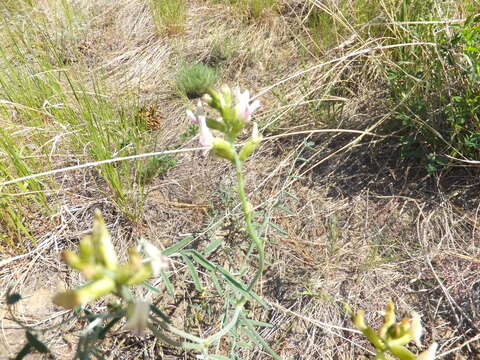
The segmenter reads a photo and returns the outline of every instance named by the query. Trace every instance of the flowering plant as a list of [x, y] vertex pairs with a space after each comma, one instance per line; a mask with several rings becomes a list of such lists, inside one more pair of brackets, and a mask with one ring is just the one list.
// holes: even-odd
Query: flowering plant
[[425, 351], [417, 355], [414, 354], [404, 346], [413, 341], [419, 348], [421, 345], [421, 338], [424, 331], [421, 322], [419, 314], [413, 311], [411, 319], [405, 318], [396, 323], [395, 308], [392, 301], [388, 301], [386, 307], [384, 314], [384, 322], [378, 332], [366, 325], [364, 318], [365, 312], [359, 309], [355, 314], [347, 305], [347, 310], [351, 315], [355, 325], [371, 343], [375, 347], [376, 353], [375, 359], [382, 360], [388, 359], [387, 354], [389, 353], [397, 357], [401, 360], [435, 360], [435, 355], [438, 344], [434, 343]]
[[[199, 137], [200, 143], [217, 156], [226, 159], [235, 166], [238, 185], [237, 189], [244, 215], [247, 233], [256, 251], [257, 260], [255, 274], [247, 285], [242, 280], [222, 267], [213, 263], [202, 254], [193, 249], [182, 250], [187, 243], [183, 240], [162, 252], [146, 241], [138, 248], [129, 250], [127, 263], [120, 264], [105, 223], [99, 211], [95, 212], [92, 234], [80, 240], [78, 253], [71, 251], [63, 251], [62, 260], [71, 268], [80, 272], [88, 282], [84, 285], [71, 290], [58, 293], [53, 299], [54, 303], [67, 309], [75, 309], [78, 317], [82, 309], [89, 324], [80, 337], [76, 358], [88, 358], [89, 354], [97, 355], [101, 352], [96, 342], [105, 338], [106, 333], [120, 320], [126, 318], [126, 327], [139, 336], [149, 331], [165, 343], [193, 351], [201, 359], [229, 359], [222, 356], [211, 354], [212, 348], [217, 348], [222, 338], [229, 336], [236, 339], [242, 332], [254, 342], [260, 345], [275, 358], [279, 358], [260, 337], [248, 316], [247, 301], [257, 301], [267, 306], [253, 291], [254, 286], [262, 274], [264, 266], [264, 241], [258, 236], [253, 224], [253, 208], [246, 195], [242, 165], [262, 141], [257, 126], [253, 124], [252, 136], [237, 152], [236, 142], [240, 133], [249, 123], [254, 112], [261, 105], [258, 100], [252, 101], [248, 91], [232, 90], [226, 85], [219, 90], [210, 89], [194, 111], [188, 110], [186, 115], [200, 127]], [[165, 273], [169, 262], [168, 256], [180, 255], [185, 261], [194, 281], [200, 287], [193, 261], [209, 272], [217, 285], [222, 279], [227, 287], [219, 290], [226, 301], [226, 312], [220, 328], [210, 336], [200, 337], [173, 326], [169, 318], [157, 307], [144, 299], [136, 299], [129, 288], [138, 284], [155, 291], [146, 281], [159, 275], [172, 286]], [[109, 313], [93, 315], [87, 308], [88, 303], [107, 296]], [[29, 329], [27, 333], [27, 344], [22, 351], [26, 353], [35, 350], [49, 350]], [[216, 118], [210, 117], [206, 110], [207, 106], [217, 113]], [[9, 304], [14, 304], [21, 296], [10, 296]], [[236, 340], [232, 340], [231, 353], [235, 352]], [[110, 301], [116, 297], [121, 303]], [[232, 292], [227, 298], [227, 288]], [[256, 253], [250, 252], [248, 257]]]
[[[245, 192], [245, 179], [243, 173], [243, 164], [262, 141], [257, 125], [253, 122], [251, 135], [238, 152], [236, 143], [241, 132], [250, 122], [252, 116], [261, 104], [258, 100], [252, 100], [248, 91], [232, 90], [226, 85], [219, 90], [210, 89], [198, 104], [195, 110], [187, 110], [188, 118], [199, 125], [199, 142], [217, 156], [227, 160], [235, 167], [238, 193], [244, 216], [246, 230], [253, 248], [247, 256], [255, 254], [257, 258], [255, 274], [246, 285], [240, 278], [208, 259], [206, 254], [193, 249], [184, 249], [191, 240], [185, 239], [162, 252], [150, 243], [144, 241], [139, 248], [129, 250], [127, 263], [120, 264], [105, 223], [99, 211], [95, 212], [92, 233], [80, 240], [78, 253], [71, 251], [63, 251], [63, 260], [69, 267], [82, 273], [88, 283], [74, 289], [59, 293], [53, 298], [54, 303], [68, 309], [75, 309], [74, 317], [84, 312], [83, 319], [89, 323], [80, 337], [75, 358], [88, 359], [91, 354], [98, 358], [103, 356], [97, 345], [119, 321], [126, 318], [126, 327], [140, 337], [148, 330], [164, 343], [193, 351], [198, 359], [225, 360], [240, 358], [236, 350], [239, 338], [243, 336], [260, 346], [275, 359], [281, 359], [261, 337], [255, 329], [260, 323], [249, 318], [249, 307], [245, 305], [250, 301], [255, 301], [268, 308], [266, 304], [253, 290], [264, 269], [264, 240], [258, 236], [253, 223], [254, 209]], [[165, 273], [169, 263], [169, 256], [178, 255], [184, 259], [197, 289], [202, 290], [194, 262], [210, 275], [220, 297], [225, 299], [225, 313], [217, 330], [209, 335], [198, 336], [173, 326], [169, 318], [157, 307], [145, 299], [136, 299], [130, 290], [132, 286], [141, 285], [149, 289], [158, 291], [146, 282], [149, 278], [161, 275], [168, 288], [171, 284]], [[405, 318], [396, 323], [394, 305], [389, 301], [384, 316], [384, 323], [378, 332], [366, 325], [363, 310], [354, 312], [348, 308], [355, 325], [376, 349], [376, 360], [390, 359], [387, 354], [392, 354], [402, 360], [434, 360], [437, 343], [432, 344], [429, 349], [415, 356], [406, 346], [412, 340], [419, 346], [423, 331], [419, 315], [414, 313], [411, 319]], [[50, 351], [33, 332], [34, 330], [17, 319], [9, 306], [11, 315], [26, 331], [27, 343], [18, 356], [18, 360], [34, 350], [45, 353]], [[108, 295], [115, 296], [121, 303], [109, 301], [108, 313], [94, 314], [86, 308], [89, 303]], [[232, 339], [229, 345], [229, 357], [211, 353], [219, 348], [221, 340], [228, 336]], [[12, 305], [21, 299], [20, 295], [8, 293], [7, 304]], [[217, 113], [212, 117], [205, 108], [207, 106]], [[207, 248], [213, 248], [219, 244], [210, 244]], [[221, 288], [220, 279], [226, 287]], [[49, 329], [36, 330], [41, 333]]]

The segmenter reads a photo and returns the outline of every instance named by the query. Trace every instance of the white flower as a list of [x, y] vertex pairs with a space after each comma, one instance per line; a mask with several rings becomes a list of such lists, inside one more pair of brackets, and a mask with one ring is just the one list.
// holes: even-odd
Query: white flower
[[206, 123], [206, 117], [202, 115], [201, 115], [197, 117], [198, 119], [200, 132], [199, 133], [199, 140], [201, 145], [207, 147], [212, 147], [214, 138], [213, 135], [211, 131], [208, 127]]
[[139, 300], [134, 303], [129, 305], [127, 312], [127, 319], [126, 328], [133, 331], [136, 336], [143, 336], [145, 328], [147, 329], [150, 306], [148, 303], [142, 300]]
[[206, 118], [202, 103], [200, 100], [197, 104], [197, 108], [196, 113], [190, 110], [186, 110], [187, 117], [191, 120], [191, 122], [199, 125], [199, 140], [201, 145], [207, 147], [212, 147], [213, 143], [213, 135], [211, 131], [208, 127], [206, 123]]
[[249, 121], [252, 115], [255, 111], [260, 105], [260, 101], [256, 100], [250, 104], [250, 94], [248, 90], [242, 93], [240, 92], [239, 88], [235, 88], [234, 93], [235, 98], [237, 103], [235, 107], [235, 111], [237, 118], [243, 121]]
[[152, 270], [153, 276], [159, 276], [160, 272], [168, 269], [169, 265], [169, 261], [168, 257], [164, 256], [159, 249], [149, 242], [144, 240], [143, 248], [147, 257], [144, 261], [149, 262]]
[[433, 343], [427, 350], [418, 355], [416, 360], [435, 360], [436, 352], [438, 345], [437, 343]]
[[420, 347], [421, 345], [421, 341], [420, 341], [423, 334], [423, 330], [419, 313], [413, 312], [411, 321], [410, 326], [410, 333], [416, 345]]

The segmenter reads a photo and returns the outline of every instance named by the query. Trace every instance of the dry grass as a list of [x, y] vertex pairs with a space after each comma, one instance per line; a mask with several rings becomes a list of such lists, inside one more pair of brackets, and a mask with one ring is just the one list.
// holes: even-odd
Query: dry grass
[[[383, 38], [368, 38], [347, 23], [349, 30], [329, 52], [318, 51], [307, 31], [306, 18], [313, 6], [324, 6], [314, 1], [284, 1], [278, 10], [254, 20], [239, 19], [234, 10], [221, 2], [190, 1], [184, 32], [170, 36], [156, 32], [146, 0], [83, 1], [77, 5], [83, 9], [82, 28], [70, 42], [78, 53], [68, 69], [72, 73], [94, 73], [105, 80], [106, 95], [113, 102], [134, 94], [140, 106], [157, 108], [161, 126], [150, 132], [154, 145], [145, 150], [158, 151], [174, 146], [188, 125], [183, 113], [189, 102], [175, 95], [175, 73], [182, 62], [200, 62], [220, 68], [222, 82], [240, 85], [260, 94], [263, 106], [258, 119], [266, 135], [300, 134], [269, 139], [248, 163], [247, 188], [257, 209], [282, 231], [269, 226], [267, 248], [268, 267], [256, 291], [272, 306], [270, 310], [257, 309], [257, 318], [274, 326], [261, 332], [272, 348], [285, 359], [359, 359], [371, 352], [371, 347], [358, 335], [342, 308], [344, 303], [366, 310], [374, 324], [388, 299], [394, 300], [403, 315], [415, 310], [421, 313], [427, 329], [425, 343], [439, 342], [443, 359], [474, 359], [479, 357], [480, 255], [478, 184], [476, 167], [455, 167], [431, 176], [421, 165], [400, 160], [396, 136], [382, 130], [396, 108], [388, 101], [382, 82], [384, 65], [392, 62]], [[213, 235], [226, 239], [214, 259], [227, 268], [244, 255], [238, 205], [230, 189], [235, 176], [229, 166], [198, 151], [176, 155], [177, 166], [149, 185], [139, 221], [128, 220], [105, 193], [105, 182], [93, 168], [56, 173], [52, 180], [57, 187], [46, 192], [55, 210], [46, 224], [33, 224], [36, 243], [26, 241], [20, 254], [5, 246], [0, 258], [0, 289], [12, 288], [27, 297], [15, 310], [21, 319], [31, 325], [48, 325], [68, 315], [48, 301], [57, 288], [77, 286], [82, 280], [59, 261], [59, 251], [75, 247], [79, 238], [89, 229], [94, 208], [101, 208], [120, 255], [143, 237], [164, 248], [190, 233], [194, 236], [193, 246], [201, 248]], [[180, 327], [209, 329], [218, 317], [216, 299], [202, 299], [185, 277], [185, 264], [175, 261], [171, 277], [179, 288], [174, 297], [156, 296]], [[119, 327], [108, 340], [111, 359], [156, 358], [192, 358], [190, 354], [156, 343], [153, 337], [137, 338]], [[21, 345], [20, 332], [2, 304], [0, 320], [0, 359], [10, 358]], [[72, 357], [77, 334], [46, 333], [46, 341], [59, 359]], [[69, 153], [74, 150], [65, 144], [52, 149], [54, 168], [68, 166], [93, 160], [85, 153]], [[58, 1], [38, 1], [39, 10], [57, 14]], [[361, 133], [301, 133], [326, 128], [356, 129]], [[243, 352], [243, 359], [269, 358], [260, 348]], [[194, 323], [192, 313], [207, 305], [213, 312]], [[57, 140], [70, 130], [52, 124], [50, 137]], [[84, 324], [68, 322], [67, 330], [80, 330]], [[105, 309], [104, 301], [94, 307], [98, 311]], [[132, 189], [131, 199], [142, 197]], [[182, 147], [196, 146], [190, 139]]]

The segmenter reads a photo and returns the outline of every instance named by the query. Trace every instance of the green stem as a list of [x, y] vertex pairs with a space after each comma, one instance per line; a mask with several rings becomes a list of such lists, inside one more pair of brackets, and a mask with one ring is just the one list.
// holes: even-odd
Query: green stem
[[259, 261], [258, 269], [253, 279], [248, 286], [247, 291], [250, 291], [263, 273], [264, 265], [264, 251], [263, 242], [258, 236], [252, 222], [254, 212], [252, 206], [249, 202], [245, 192], [245, 180], [242, 169], [242, 162], [239, 157], [237, 151], [234, 151], [234, 162], [236, 169], [237, 180], [238, 186], [238, 192], [244, 214], [247, 232], [257, 248]]

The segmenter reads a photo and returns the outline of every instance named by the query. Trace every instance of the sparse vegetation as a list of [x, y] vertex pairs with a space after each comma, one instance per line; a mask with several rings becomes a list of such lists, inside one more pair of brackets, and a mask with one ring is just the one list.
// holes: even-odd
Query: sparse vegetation
[[[8, 1], [0, 1], [0, 278], [0, 288], [24, 297], [7, 299], [12, 312], [3, 312], [0, 356], [14, 357], [27, 341], [28, 351], [42, 351], [42, 340], [55, 358], [72, 358], [77, 349], [72, 347], [82, 328], [91, 330], [80, 350], [104, 335], [99, 351], [108, 351], [109, 358], [188, 358], [198, 354], [125, 331], [121, 311], [106, 319], [108, 298], [87, 304], [77, 322], [50, 302], [59, 287], [74, 289], [85, 281], [58, 260], [61, 251], [77, 249], [78, 241], [89, 231], [94, 207], [101, 210], [121, 263], [128, 258], [127, 251], [144, 238], [172, 258], [170, 269], [131, 292], [137, 298], [146, 298], [177, 328], [203, 339], [231, 319], [235, 291], [241, 291], [259, 268], [258, 250], [247, 238], [235, 189], [235, 171], [196, 148], [198, 138], [208, 142], [200, 122], [192, 124], [185, 114], [209, 88], [219, 88], [222, 82], [249, 89], [263, 104], [253, 119], [266, 139], [244, 165], [247, 173], [245, 190], [256, 210], [251, 223], [265, 243], [265, 267], [250, 293], [255, 295], [241, 315], [246, 322], [229, 339], [210, 349], [214, 359], [261, 359], [278, 356], [284, 359], [360, 359], [372, 352], [385, 357], [412, 321], [403, 320], [386, 332], [376, 313], [391, 298], [398, 314], [421, 313], [425, 332], [422, 344], [438, 343], [438, 359], [477, 359], [479, 352], [479, 314], [478, 169], [480, 158], [480, 36], [480, 5], [477, 0], [443, 1], [401, 0], [228, 0]], [[356, 330], [343, 304], [366, 311], [365, 328], [357, 316]], [[401, 351], [409, 359], [426, 350], [403, 342]], [[252, 135], [247, 131], [237, 132], [242, 144]], [[26, 338], [14, 320], [31, 329]], [[207, 124], [221, 130], [213, 116]], [[66, 329], [51, 327], [65, 321]]]

